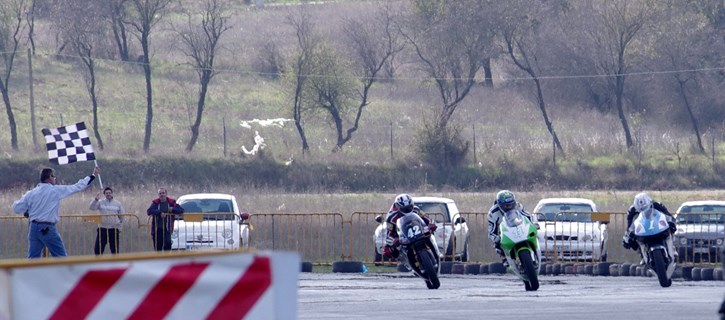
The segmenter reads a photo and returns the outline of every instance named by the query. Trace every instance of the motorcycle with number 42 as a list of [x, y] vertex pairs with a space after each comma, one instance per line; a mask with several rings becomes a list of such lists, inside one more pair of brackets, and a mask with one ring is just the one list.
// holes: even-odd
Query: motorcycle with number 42
[[518, 208], [504, 213], [504, 218], [499, 226], [501, 238], [500, 244], [509, 266], [507, 270], [515, 275], [524, 282], [526, 291], [536, 291], [539, 287], [539, 282], [538, 277], [541, 264], [541, 253], [537, 237], [538, 229], [535, 223], [532, 223]]
[[675, 250], [668, 222], [668, 216], [654, 208], [650, 208], [641, 212], [634, 221], [632, 225], [634, 236], [639, 245], [641, 252], [644, 264], [648, 269], [656, 274], [660, 284], [663, 287], [669, 287], [672, 283], [672, 278], [675, 268], [675, 258], [674, 254]]
[[408, 270], [412, 270], [415, 275], [425, 280], [426, 284], [429, 289], [439, 289], [440, 283], [438, 276], [440, 268], [438, 246], [428, 227], [419, 215], [414, 214], [406, 214], [396, 221], [396, 227], [399, 235], [400, 255], [401, 262]]

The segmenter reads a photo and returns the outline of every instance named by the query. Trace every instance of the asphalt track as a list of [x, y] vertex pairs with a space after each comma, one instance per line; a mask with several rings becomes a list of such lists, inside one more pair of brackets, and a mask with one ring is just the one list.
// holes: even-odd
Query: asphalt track
[[670, 288], [660, 288], [656, 278], [638, 277], [609, 277], [578, 275], [541, 276], [541, 288], [535, 292], [526, 292], [522, 283], [512, 275], [441, 275], [441, 287], [437, 290], [428, 290], [422, 280], [406, 273], [301, 273], [299, 279], [298, 302], [298, 319], [544, 319], [604, 319], [609, 320], [632, 319], [644, 320], [677, 319], [719, 319], [717, 311], [725, 293], [725, 286], [722, 281], [689, 281], [676, 278]]

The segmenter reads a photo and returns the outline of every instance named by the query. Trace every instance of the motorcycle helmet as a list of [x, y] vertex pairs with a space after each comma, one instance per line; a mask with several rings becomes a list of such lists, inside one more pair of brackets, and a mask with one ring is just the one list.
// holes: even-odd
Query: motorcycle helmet
[[503, 190], [498, 192], [496, 196], [496, 200], [497, 204], [501, 211], [505, 212], [513, 209], [516, 207], [517, 203], [514, 193], [508, 190]]
[[635, 196], [633, 205], [636, 211], [641, 212], [645, 211], [645, 210], [650, 208], [653, 206], [652, 199], [645, 193], [640, 193]]
[[397, 196], [396, 195], [395, 204], [396, 208], [402, 212], [404, 213], [408, 213], [412, 212], [414, 205], [412, 198], [409, 194], [401, 194]]

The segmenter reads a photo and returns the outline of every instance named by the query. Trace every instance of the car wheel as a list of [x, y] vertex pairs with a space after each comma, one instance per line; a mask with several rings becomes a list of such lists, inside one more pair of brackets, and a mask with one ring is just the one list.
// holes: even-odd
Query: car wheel
[[455, 239], [453, 234], [448, 242], [448, 243], [447, 247], [443, 261], [453, 261], [455, 260], [455, 256], [454, 247]]
[[466, 240], [464, 244], [464, 250], [462, 254], [461, 255], [461, 262], [468, 262], [469, 258], [468, 241]]

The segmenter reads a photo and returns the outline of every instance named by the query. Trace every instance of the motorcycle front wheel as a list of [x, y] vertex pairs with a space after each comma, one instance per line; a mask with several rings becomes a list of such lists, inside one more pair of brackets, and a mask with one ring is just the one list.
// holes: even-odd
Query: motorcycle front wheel
[[665, 261], [664, 254], [664, 250], [659, 250], [659, 249], [652, 252], [654, 263], [656, 273], [661, 287], [670, 287], [673, 281], [667, 277], [666, 270], [667, 267]]
[[425, 273], [426, 278], [427, 278], [426, 282], [429, 289], [438, 289], [440, 286], [440, 282], [438, 276], [437, 271], [432, 260], [432, 254], [426, 249], [422, 249], [417, 252], [417, 258], [420, 260], [421, 266]]
[[524, 273], [528, 279], [529, 282], [525, 281], [525, 287], [527, 291], [536, 291], [539, 287], [538, 274], [533, 262], [532, 252], [528, 250], [523, 250], [519, 252], [519, 259], [521, 263]]

